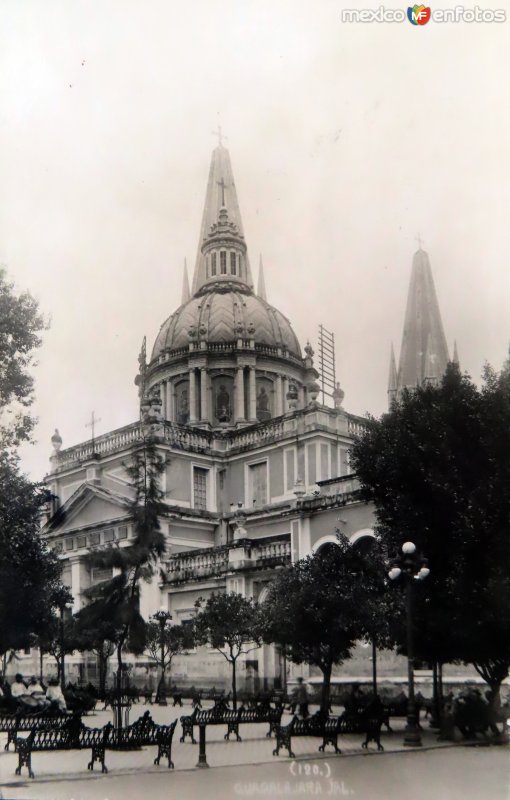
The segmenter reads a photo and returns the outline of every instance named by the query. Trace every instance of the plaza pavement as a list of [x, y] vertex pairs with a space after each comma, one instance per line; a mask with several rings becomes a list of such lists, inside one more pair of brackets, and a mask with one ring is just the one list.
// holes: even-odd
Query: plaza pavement
[[[29, 780], [24, 767], [22, 776], [14, 775], [18, 760], [16, 753], [3, 751], [7, 734], [0, 734], [0, 785], [4, 798], [49, 798], [72, 797], [69, 793], [59, 793], [58, 786], [69, 786], [76, 782], [82, 787], [90, 785], [91, 795], [96, 796], [99, 780], [104, 799], [109, 797], [108, 787], [113, 779], [123, 777], [147, 776], [170, 772], [163, 759], [159, 767], [152, 764], [157, 750], [153, 747], [128, 752], [106, 750], [106, 758], [109, 774], [102, 776], [96, 763], [94, 773], [87, 770], [90, 750], [33, 753], [32, 763], [35, 779]], [[284, 749], [277, 758], [273, 756], [274, 740], [266, 737], [268, 724], [240, 725], [240, 731], [243, 741], [224, 741], [225, 726], [212, 726], [207, 728], [207, 760], [210, 768], [268, 764], [267, 772], [272, 773], [271, 765], [287, 761], [286, 771], [292, 762]], [[338, 738], [343, 755], [335, 756], [330, 746], [325, 754], [318, 753], [319, 738], [313, 737], [295, 737], [292, 744], [296, 759], [311, 760], [317, 764], [331, 763], [347, 756], [368, 755], [361, 747], [362, 735], [346, 735]], [[181, 726], [179, 721], [173, 740], [172, 755], [176, 772], [184, 771], [211, 772], [197, 769], [198, 746], [188, 742], [180, 743]], [[167, 724], [183, 714], [192, 712], [189, 702], [182, 707], [147, 705], [141, 702], [131, 708], [130, 722], [134, 721], [148, 709], [156, 722]], [[402, 745], [405, 720], [392, 720], [393, 733], [382, 732], [381, 740], [386, 752], [378, 754], [373, 743], [368, 746], [372, 757], [383, 758], [387, 754], [410, 750]], [[437, 732], [430, 730], [425, 721], [422, 734], [424, 749], [448, 748], [452, 743], [437, 742]], [[100, 727], [112, 720], [112, 711], [99, 711], [82, 719], [88, 727]], [[283, 717], [283, 724], [291, 720], [288, 714]], [[85, 792], [82, 797], [87, 798], [89, 793]], [[337, 714], [342, 709], [333, 709]]]

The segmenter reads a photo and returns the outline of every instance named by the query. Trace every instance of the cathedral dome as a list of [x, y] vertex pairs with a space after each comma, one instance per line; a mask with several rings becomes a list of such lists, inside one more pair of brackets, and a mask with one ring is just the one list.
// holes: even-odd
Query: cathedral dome
[[242, 283], [223, 279], [216, 282], [208, 282], [189, 300], [178, 308], [163, 324], [155, 342], [152, 354], [152, 360], [158, 358], [162, 353], [186, 347], [193, 341], [204, 341], [210, 343], [223, 343], [234, 342], [240, 339], [252, 339], [258, 345], [264, 345], [288, 350], [294, 356], [301, 358], [301, 348], [289, 321], [282, 313], [265, 301], [262, 297], [255, 295], [249, 286]]

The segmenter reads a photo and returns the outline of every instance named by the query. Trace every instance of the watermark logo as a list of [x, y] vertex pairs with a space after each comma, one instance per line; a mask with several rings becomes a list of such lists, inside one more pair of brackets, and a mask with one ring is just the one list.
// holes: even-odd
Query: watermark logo
[[416, 4], [412, 7], [408, 7], [407, 11], [407, 15], [410, 22], [414, 25], [425, 25], [430, 20], [431, 16], [431, 11], [430, 7], [426, 7], [423, 5], [418, 5]]
[[407, 15], [403, 8], [388, 8], [382, 5], [376, 8], [366, 8], [344, 9], [340, 12], [341, 22], [346, 23], [404, 23], [407, 19], [413, 26], [424, 26], [430, 21], [434, 23], [456, 24], [461, 23], [504, 23], [507, 19], [506, 9], [481, 8], [478, 4], [471, 8], [460, 5], [449, 8], [438, 8], [432, 9], [421, 4], [416, 4], [407, 8]]

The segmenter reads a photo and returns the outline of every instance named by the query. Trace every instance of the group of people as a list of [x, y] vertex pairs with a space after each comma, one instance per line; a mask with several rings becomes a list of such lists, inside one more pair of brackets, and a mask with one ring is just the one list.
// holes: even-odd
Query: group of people
[[67, 705], [61, 688], [57, 679], [50, 679], [47, 687], [43, 686], [41, 682], [34, 676], [26, 683], [22, 674], [18, 673], [10, 685], [5, 681], [0, 687], [0, 702], [7, 706], [24, 706], [31, 709], [44, 710], [52, 708], [61, 711], [67, 711]]
[[491, 690], [485, 691], [485, 697], [477, 687], [467, 687], [455, 696], [452, 691], [445, 697], [441, 717], [441, 739], [456, 739], [456, 728], [464, 738], [475, 738], [478, 733], [485, 733], [489, 731], [494, 735], [498, 736], [501, 732], [498, 727], [498, 723], [504, 723], [507, 717], [507, 708], [503, 709], [500, 702], [495, 702]]

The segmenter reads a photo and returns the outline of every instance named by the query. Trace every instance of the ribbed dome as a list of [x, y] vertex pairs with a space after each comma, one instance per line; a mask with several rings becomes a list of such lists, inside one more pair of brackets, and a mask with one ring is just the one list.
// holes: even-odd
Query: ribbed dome
[[260, 344], [284, 348], [296, 356], [301, 357], [301, 348], [290, 323], [285, 316], [264, 300], [257, 296], [246, 286], [231, 282], [222, 281], [205, 287], [167, 319], [161, 328], [153, 348], [152, 359], [157, 358], [162, 352], [188, 346], [190, 341], [201, 339], [213, 343], [234, 341], [240, 338], [249, 338]]

